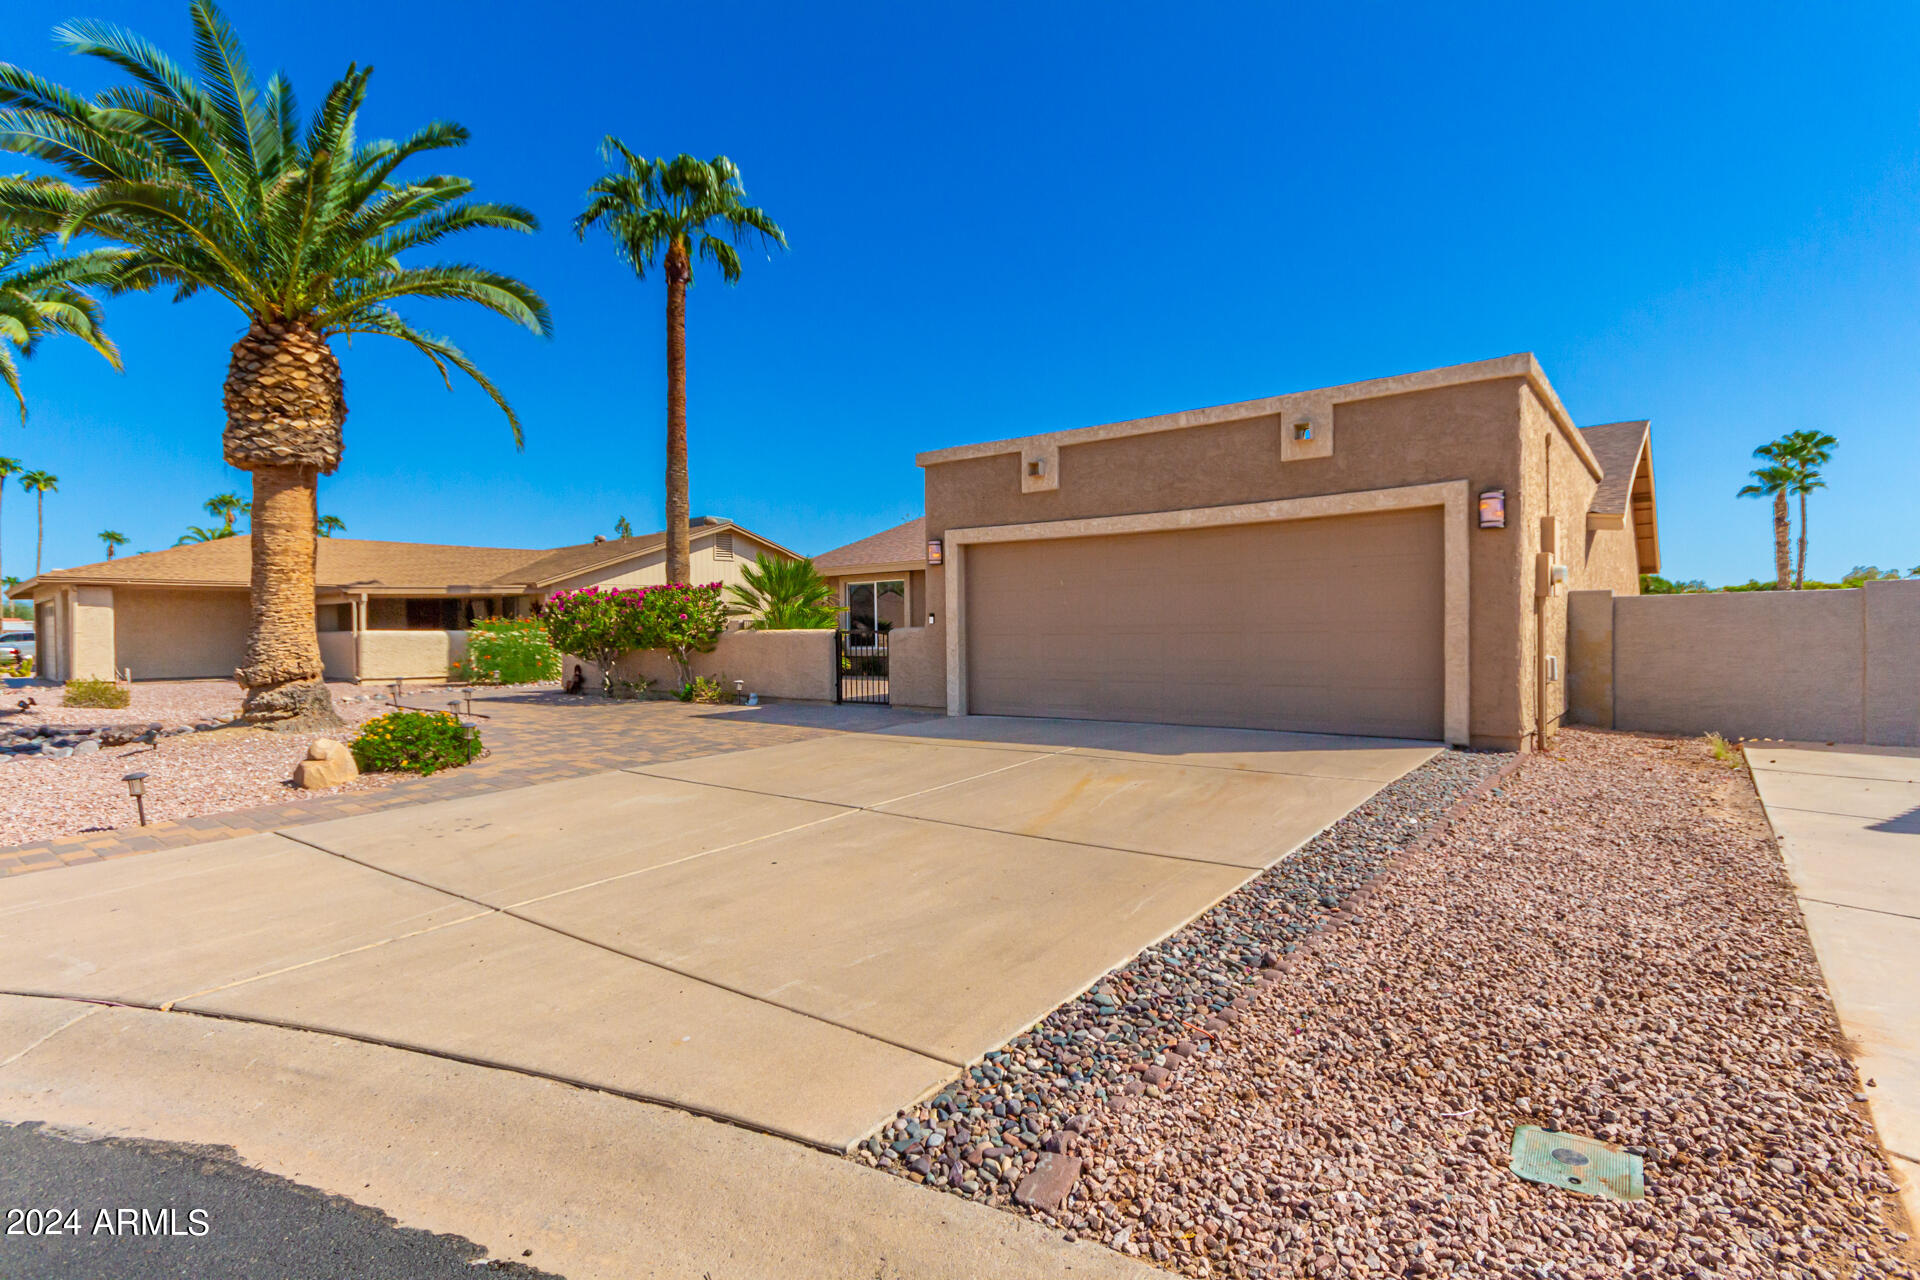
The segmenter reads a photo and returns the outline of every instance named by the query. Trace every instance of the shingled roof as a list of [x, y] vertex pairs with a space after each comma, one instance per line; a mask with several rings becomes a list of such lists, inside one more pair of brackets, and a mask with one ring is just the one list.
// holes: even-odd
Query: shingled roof
[[1580, 433], [1604, 470], [1589, 507], [1590, 524], [1596, 518], [1633, 528], [1641, 572], [1658, 572], [1659, 559], [1649, 421], [1642, 420], [1603, 424], [1582, 428]]
[[925, 563], [926, 554], [925, 517], [917, 517], [902, 524], [832, 550], [814, 558], [814, 567], [824, 574], [870, 566]]
[[[333, 538], [317, 539], [316, 587], [323, 591], [534, 591], [570, 577], [658, 551], [665, 543], [664, 531], [554, 549], [485, 547]], [[25, 598], [36, 583], [246, 588], [250, 581], [250, 535], [240, 535], [41, 573], [13, 590], [14, 598]], [[712, 517], [695, 520], [694, 536], [712, 529], [738, 528], [730, 522]], [[786, 549], [755, 533], [749, 536], [781, 552]]]

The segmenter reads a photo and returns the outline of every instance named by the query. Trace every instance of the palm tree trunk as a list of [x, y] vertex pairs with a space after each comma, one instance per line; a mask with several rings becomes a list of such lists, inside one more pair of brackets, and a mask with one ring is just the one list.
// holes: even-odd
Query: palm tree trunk
[[224, 401], [228, 421], [223, 441], [227, 462], [252, 473], [251, 610], [245, 665], [235, 673], [244, 690], [243, 719], [284, 729], [337, 728], [342, 723], [332, 708], [318, 643], [315, 610], [317, 476], [338, 466], [346, 407], [340, 369], [324, 337], [300, 320], [256, 320], [233, 348]]
[[1799, 496], [1800, 520], [1800, 531], [1798, 543], [1798, 564], [1794, 589], [1803, 589], [1805, 579], [1805, 564], [1808, 540], [1807, 529], [1807, 495], [1803, 491]]
[[236, 673], [246, 692], [242, 715], [252, 723], [296, 721], [303, 727], [338, 723], [325, 685], [315, 623], [315, 572], [313, 510], [314, 468], [298, 465], [253, 469], [254, 518], [251, 533], [251, 614], [245, 666]]
[[1785, 490], [1774, 493], [1774, 535], [1777, 582], [1777, 589], [1784, 591], [1791, 586], [1790, 521], [1788, 502]]
[[40, 575], [42, 569], [44, 537], [44, 491], [37, 494], [37, 527], [36, 550], [36, 577]]
[[668, 390], [665, 495], [666, 544], [666, 580], [669, 584], [690, 582], [690, 504], [686, 409], [685, 302], [690, 266], [686, 245], [676, 240], [669, 250], [664, 264], [667, 283], [667, 375]]

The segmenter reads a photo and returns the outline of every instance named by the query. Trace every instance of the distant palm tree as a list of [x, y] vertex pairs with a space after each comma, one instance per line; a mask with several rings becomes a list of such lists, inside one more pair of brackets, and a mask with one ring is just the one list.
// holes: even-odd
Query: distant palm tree
[[0, 457], [0, 498], [4, 497], [5, 481], [24, 470], [24, 465], [19, 459], [7, 457]]
[[1787, 494], [1793, 479], [1793, 471], [1779, 460], [1780, 441], [1776, 441], [1755, 448], [1753, 456], [1768, 461], [1769, 465], [1754, 469], [1750, 474], [1754, 481], [1739, 490], [1739, 497], [1770, 497], [1773, 502], [1773, 523], [1777, 589], [1786, 590], [1791, 586], [1790, 522]]
[[0, 63], [0, 146], [58, 167], [80, 186], [0, 179], [0, 218], [55, 221], [60, 236], [91, 235], [131, 252], [115, 271], [113, 289], [170, 288], [175, 299], [217, 293], [242, 311], [248, 326], [233, 348], [224, 390], [226, 460], [253, 475], [251, 614], [246, 656], [239, 674], [247, 721], [338, 725], [323, 678], [313, 607], [317, 477], [339, 466], [346, 405], [343, 381], [330, 339], [368, 333], [398, 339], [421, 351], [445, 379], [450, 365], [475, 381], [503, 411], [519, 444], [520, 422], [499, 391], [456, 345], [415, 327], [394, 306], [412, 297], [471, 303], [546, 335], [551, 319], [540, 296], [518, 279], [466, 262], [415, 265], [411, 255], [463, 232], [488, 228], [531, 233], [538, 222], [525, 208], [467, 200], [473, 183], [450, 175], [397, 179], [398, 168], [419, 155], [462, 145], [469, 135], [457, 123], [434, 121], [402, 141], [363, 141], [362, 111], [372, 72], [352, 64], [304, 127], [290, 84], [278, 74], [259, 84], [234, 29], [212, 0], [191, 0], [197, 79], [136, 33], [102, 23], [76, 20], [55, 30], [66, 51], [99, 58], [124, 79], [91, 100], [15, 66]]
[[36, 495], [37, 507], [36, 576], [41, 573], [44, 539], [44, 498], [47, 493], [57, 491], [58, 477], [44, 470], [24, 471], [20, 476], [20, 484], [24, 490]]
[[618, 255], [642, 281], [657, 259], [662, 261], [667, 288], [667, 428], [665, 498], [667, 582], [686, 583], [690, 578], [690, 503], [686, 425], [685, 302], [696, 256], [713, 262], [730, 285], [742, 274], [736, 249], [752, 241], [786, 246], [785, 234], [762, 209], [748, 205], [737, 167], [724, 155], [705, 163], [685, 153], [670, 161], [642, 159], [611, 135], [602, 142], [602, 159], [619, 165], [589, 186], [587, 207], [573, 224], [582, 241], [594, 226], [603, 226], [613, 240]]
[[838, 611], [832, 586], [819, 574], [811, 559], [791, 560], [770, 557], [761, 551], [752, 566], [742, 566], [742, 582], [728, 585], [730, 613], [751, 616], [750, 627], [760, 630], [806, 629], [828, 628], [835, 624]]
[[11, 617], [23, 617], [27, 616], [23, 602], [10, 602], [11, 592], [23, 581], [16, 575], [6, 575], [0, 578], [0, 616]]
[[[122, 367], [118, 351], [104, 332], [96, 300], [84, 290], [89, 286], [109, 282], [125, 255], [117, 250], [97, 249], [62, 257], [52, 254], [53, 237], [42, 219], [39, 226], [17, 217], [0, 226], [0, 339], [0, 383], [14, 394], [22, 422], [27, 419], [27, 407], [15, 353], [21, 358], [32, 357], [42, 337], [62, 332], [79, 338], [104, 356], [115, 369]], [[32, 188], [36, 180], [15, 177], [9, 181]]]
[[1830, 459], [1838, 441], [1834, 436], [1812, 429], [1803, 429], [1788, 434], [1778, 442], [1781, 449], [1781, 460], [1793, 473], [1789, 490], [1798, 497], [1800, 525], [1795, 583], [1796, 590], [1804, 585], [1808, 538], [1807, 496], [1813, 490], [1827, 487], [1820, 470]]
[[106, 557], [109, 561], [114, 558], [116, 548], [129, 542], [127, 536], [122, 533], [111, 530], [105, 530], [97, 535], [106, 547]]
[[174, 545], [179, 546], [187, 544], [213, 541], [237, 536], [231, 527], [222, 525], [206, 526], [190, 525], [187, 532], [177, 539]]
[[233, 530], [236, 516], [248, 512], [251, 504], [237, 494], [229, 492], [215, 496], [203, 504], [203, 509], [209, 514], [222, 519], [225, 526], [229, 531]]
[[331, 537], [337, 533], [347, 532], [347, 527], [339, 517], [332, 515], [323, 515], [318, 517], [316, 524], [318, 535], [322, 537]]
[[632, 536], [632, 526], [624, 515], [617, 518], [614, 525], [616, 535], [622, 539], [626, 539]]

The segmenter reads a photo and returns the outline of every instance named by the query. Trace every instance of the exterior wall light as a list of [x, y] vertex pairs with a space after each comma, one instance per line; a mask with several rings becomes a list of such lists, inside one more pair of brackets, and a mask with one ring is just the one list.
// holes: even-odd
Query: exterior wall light
[[1503, 488], [1484, 491], [1478, 495], [1478, 526], [1484, 529], [1506, 527], [1506, 492]]
[[930, 565], [937, 566], [943, 564], [943, 542], [939, 539], [930, 539], [926, 545], [926, 562]]
[[135, 799], [139, 818], [139, 824], [143, 827], [147, 825], [144, 809], [144, 798], [145, 782], [149, 775], [145, 772], [132, 772], [123, 776], [122, 780], [126, 783], [130, 797]]

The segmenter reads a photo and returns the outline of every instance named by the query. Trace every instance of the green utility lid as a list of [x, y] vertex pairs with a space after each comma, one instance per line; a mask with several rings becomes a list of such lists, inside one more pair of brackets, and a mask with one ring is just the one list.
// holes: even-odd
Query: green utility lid
[[1617, 1201], [1636, 1201], [1644, 1198], [1644, 1160], [1619, 1146], [1576, 1135], [1524, 1125], [1516, 1129], [1511, 1152], [1510, 1170], [1523, 1178]]

